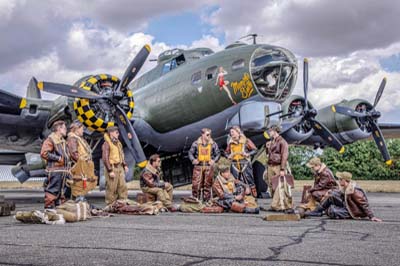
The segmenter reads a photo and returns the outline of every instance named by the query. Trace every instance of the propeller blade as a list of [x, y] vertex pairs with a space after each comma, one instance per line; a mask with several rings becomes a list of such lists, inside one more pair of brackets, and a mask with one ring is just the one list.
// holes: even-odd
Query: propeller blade
[[146, 60], [151, 50], [150, 46], [146, 44], [139, 52], [132, 61], [126, 70], [120, 83], [119, 88], [121, 90], [125, 90], [129, 84], [134, 78], [141, 68]]
[[337, 105], [332, 105], [331, 108], [333, 112], [338, 113], [344, 115], [350, 116], [351, 117], [362, 118], [367, 116], [367, 114], [361, 113], [354, 110], [350, 108]]
[[123, 140], [130, 152], [137, 165], [142, 168], [146, 166], [147, 162], [145, 155], [137, 136], [130, 121], [126, 115], [124, 111], [120, 106], [116, 105], [117, 121], [118, 126], [121, 136]]
[[303, 70], [303, 78], [304, 94], [305, 106], [305, 110], [308, 110], [308, 59], [306, 58], [304, 59]]
[[377, 144], [378, 148], [380, 151], [384, 159], [386, 164], [390, 166], [392, 163], [392, 159], [391, 161], [390, 155], [387, 148], [385, 140], [381, 131], [379, 127], [375, 122], [373, 119], [368, 119], [372, 128], [372, 135], [376, 144]]
[[315, 133], [321, 137], [325, 142], [340, 152], [338, 153], [344, 153], [345, 149], [343, 145], [332, 133], [327, 127], [316, 120], [315, 119], [311, 119], [309, 120], [313, 128]]
[[386, 81], [387, 81], [386, 77], [384, 78], [383, 79], [377, 92], [373, 106], [374, 110], [379, 101], [383, 93], [384, 89], [386, 85]]
[[74, 86], [64, 84], [49, 82], [37, 82], [36, 86], [40, 90], [47, 92], [53, 93], [59, 95], [70, 97], [89, 99], [94, 99], [109, 98], [98, 94], [91, 91], [82, 89]]

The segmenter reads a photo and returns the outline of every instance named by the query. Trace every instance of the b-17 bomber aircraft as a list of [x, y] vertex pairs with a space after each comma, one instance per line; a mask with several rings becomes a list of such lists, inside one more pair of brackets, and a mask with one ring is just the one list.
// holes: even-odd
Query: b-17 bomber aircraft
[[[175, 186], [190, 183], [192, 166], [186, 155], [191, 143], [199, 137], [201, 128], [210, 128], [214, 139], [222, 149], [226, 146], [227, 130], [234, 125], [239, 125], [259, 148], [265, 144], [269, 126], [278, 124], [282, 126], [284, 139], [293, 144], [313, 145], [318, 147], [331, 146], [341, 152], [346, 152], [343, 145], [373, 136], [386, 163], [390, 165], [391, 161], [383, 135], [387, 133], [389, 137], [400, 137], [400, 124], [378, 123], [380, 115], [376, 108], [387, 81], [383, 79], [373, 104], [363, 99], [344, 100], [317, 111], [308, 100], [308, 60], [304, 60], [304, 96], [291, 95], [296, 83], [298, 71], [297, 61], [293, 53], [282, 47], [256, 43], [256, 35], [252, 35], [253, 43], [236, 42], [215, 53], [210, 48], [199, 48], [186, 50], [174, 49], [163, 52], [158, 57], [156, 66], [138, 78], [134, 79], [150, 53], [150, 47], [146, 44], [134, 58], [121, 79], [110, 74], [102, 74], [87, 76], [70, 85], [44, 81], [39, 82], [33, 77], [29, 83], [25, 98], [0, 90], [0, 149], [5, 150], [0, 156], [0, 164], [18, 164], [11, 172], [22, 182], [33, 176], [44, 176], [44, 164], [35, 154], [39, 153], [42, 142], [48, 134], [51, 123], [62, 118], [68, 122], [78, 119], [86, 126], [85, 134], [94, 151], [93, 155], [96, 167], [100, 169], [102, 135], [108, 126], [115, 125], [119, 127], [128, 165], [146, 166], [146, 157], [155, 152], [162, 154], [164, 177]], [[62, 95], [54, 100], [41, 100], [41, 91]], [[132, 166], [126, 180], [133, 180]]]

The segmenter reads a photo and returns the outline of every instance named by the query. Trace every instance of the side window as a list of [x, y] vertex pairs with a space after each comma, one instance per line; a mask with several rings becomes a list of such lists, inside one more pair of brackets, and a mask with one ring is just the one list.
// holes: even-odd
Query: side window
[[210, 80], [214, 78], [215, 76], [216, 78], [217, 70], [217, 66], [213, 66], [213, 67], [208, 68], [205, 73], [205, 76], [207, 80]]
[[169, 72], [171, 68], [171, 62], [166, 62], [163, 67], [162, 71], [162, 75], [163, 75]]
[[232, 70], [234, 71], [240, 69], [244, 67], [244, 60], [242, 59], [241, 59], [234, 61], [232, 64]]
[[192, 83], [193, 84], [197, 84], [201, 82], [201, 71], [199, 71], [193, 74], [191, 79]]

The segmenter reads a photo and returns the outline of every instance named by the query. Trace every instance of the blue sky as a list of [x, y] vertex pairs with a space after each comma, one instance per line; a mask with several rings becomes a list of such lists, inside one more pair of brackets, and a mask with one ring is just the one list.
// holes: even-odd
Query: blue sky
[[383, 69], [389, 72], [400, 72], [400, 53], [398, 53], [382, 59], [381, 58], [380, 63]]
[[[171, 46], [186, 45], [190, 45], [193, 41], [201, 39], [204, 35], [211, 35], [219, 39], [219, 43], [224, 43], [224, 34], [216, 34], [212, 30], [212, 26], [201, 19], [201, 14], [189, 11], [178, 14], [160, 16], [150, 20], [147, 28], [144, 32], [155, 37], [155, 42], [163, 42]], [[208, 8], [207, 11], [211, 11], [217, 7], [212, 8]]]

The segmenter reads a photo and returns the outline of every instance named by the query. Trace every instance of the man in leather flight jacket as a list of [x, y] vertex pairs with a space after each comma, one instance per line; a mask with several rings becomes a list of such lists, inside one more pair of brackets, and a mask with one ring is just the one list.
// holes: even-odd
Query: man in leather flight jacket
[[59, 120], [54, 122], [51, 128], [52, 132], [44, 142], [41, 149], [40, 156], [47, 162], [46, 170], [48, 173], [47, 184], [44, 190], [45, 196], [44, 204], [46, 209], [51, 209], [61, 204], [70, 197], [68, 189], [66, 185], [66, 179], [69, 178], [69, 166], [70, 162], [65, 139], [67, 131], [66, 125], [64, 121]]

